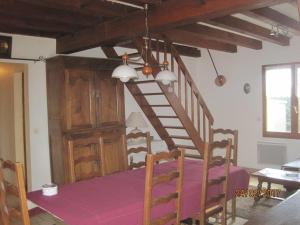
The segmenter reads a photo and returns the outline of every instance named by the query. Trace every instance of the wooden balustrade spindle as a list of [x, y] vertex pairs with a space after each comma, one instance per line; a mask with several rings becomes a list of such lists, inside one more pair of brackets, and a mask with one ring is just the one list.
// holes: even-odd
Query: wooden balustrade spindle
[[194, 125], [194, 93], [193, 88], [191, 83], [191, 117], [193, 125]]
[[204, 109], [203, 112], [203, 141], [206, 142], [206, 117]]
[[181, 96], [182, 98], [181, 91], [181, 69], [179, 63], [178, 66], [178, 97], [180, 101], [181, 105], [182, 103], [182, 99]]
[[200, 131], [201, 127], [200, 129], [200, 105], [198, 95], [197, 98], [197, 121], [199, 136], [201, 132]]
[[156, 39], [156, 58], [158, 63], [160, 63], [160, 44], [158, 39]]
[[188, 115], [188, 97], [187, 86], [188, 82], [187, 77], [184, 73], [185, 79], [185, 109]]

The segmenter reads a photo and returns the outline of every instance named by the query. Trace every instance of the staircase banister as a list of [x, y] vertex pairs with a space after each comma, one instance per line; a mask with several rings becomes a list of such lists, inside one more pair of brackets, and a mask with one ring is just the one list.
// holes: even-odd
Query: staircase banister
[[200, 92], [190, 74], [184, 63], [181, 58], [178, 52], [175, 47], [171, 44], [171, 52], [181, 69], [183, 73], [187, 78], [194, 92], [197, 97], [200, 104], [203, 108], [207, 117], [211, 124], [211, 126], [214, 122], [214, 119], [203, 98]]

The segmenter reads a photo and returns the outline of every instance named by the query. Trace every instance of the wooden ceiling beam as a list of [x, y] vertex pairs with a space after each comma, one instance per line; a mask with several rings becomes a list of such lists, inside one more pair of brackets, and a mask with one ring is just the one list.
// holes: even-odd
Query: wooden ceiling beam
[[57, 23], [50, 23], [52, 22], [45, 23], [45, 22], [33, 19], [27, 19], [25, 20], [17, 18], [13, 16], [8, 16], [0, 14], [0, 20], [1, 22], [13, 27], [14, 26], [15, 26], [26, 29], [39, 31], [44, 32], [51, 32], [59, 34], [64, 34], [64, 35], [72, 33], [77, 29], [77, 26]]
[[164, 32], [164, 34], [169, 40], [173, 42], [180, 43], [197, 47], [204, 48], [212, 49], [231, 53], [236, 53], [237, 51], [237, 46], [235, 45], [230, 44], [218, 41], [217, 41], [206, 39], [202, 37], [196, 33], [188, 31], [182, 30], [175, 29], [168, 31]]
[[[22, 2], [30, 5], [34, 5], [41, 6], [47, 8], [58, 9], [62, 9], [68, 11], [76, 12], [83, 15], [92, 15], [97, 17], [101, 19], [103, 17], [118, 17], [123, 16], [127, 14], [127, 7], [122, 6], [117, 4], [113, 4], [108, 2], [98, 1], [93, 1], [89, 3], [85, 0], [42, 0], [44, 1], [38, 0], [11, 0], [9, 1], [18, 2]], [[8, 1], [10, 0], [6, 0], [4, 1]]]
[[[270, 5], [288, 1], [289, 0], [213, 0], [207, 1], [203, 4], [195, 0], [170, 0], [155, 8], [149, 13], [149, 24], [152, 31], [164, 30], [176, 27], [176, 26], [189, 24], [208, 19], [212, 19], [233, 13], [264, 7]], [[57, 40], [57, 53], [68, 53], [103, 45], [109, 41], [116, 40], [138, 36], [144, 32], [144, 12], [139, 11], [117, 20], [104, 22], [97, 25], [90, 29], [85, 29], [78, 32], [74, 35], [61, 38]]]
[[46, 8], [42, 6], [36, 5], [32, 5], [20, 2], [13, 3], [6, 0], [0, 0], [0, 13], [4, 15], [13, 15], [13, 16], [25, 19], [38, 19], [42, 21], [61, 22], [71, 24], [75, 24], [84, 26], [88, 27], [93, 25], [98, 22], [99, 22], [99, 18], [89, 15], [83, 15], [79, 13], [76, 13], [60, 9]]
[[[180, 55], [185, 56], [197, 58], [197, 57], [201, 57], [201, 51], [198, 49], [194, 47], [177, 44], [173, 44], [175, 48], [176, 48]], [[122, 47], [136, 49], [136, 48], [135, 44], [131, 41], [130, 41], [126, 43], [120, 43], [115, 46]], [[159, 42], [159, 48], [160, 52], [164, 52], [164, 44], [163, 42]], [[151, 45], [153, 50], [156, 50], [156, 41], [152, 41]], [[170, 53], [170, 49], [168, 48], [167, 50], [169, 54]]]
[[204, 22], [227, 29], [228, 29], [244, 34], [258, 38], [258, 39], [274, 43], [283, 46], [288, 46], [291, 40], [287, 37], [282, 35], [276, 36], [271, 36], [270, 34], [270, 30], [241, 19], [231, 16], [225, 16], [218, 18], [214, 19]]
[[285, 15], [271, 8], [265, 7], [263, 8], [257, 9], [246, 12], [244, 14], [253, 18], [261, 20], [267, 23], [274, 24], [278, 24], [283, 26], [287, 28], [292, 32], [298, 35], [300, 35], [300, 22]]
[[42, 37], [52, 38], [56, 38], [62, 35], [63, 34], [58, 34], [57, 32], [39, 31], [35, 29], [32, 29], [20, 27], [16, 25], [8, 24], [4, 22], [0, 21], [0, 32], [7, 33], [11, 33], [16, 34], [33, 36]]
[[192, 25], [188, 25], [181, 27], [177, 28], [177, 29], [190, 32], [199, 35], [199, 37], [205, 38], [206, 39], [218, 41], [230, 44], [237, 45], [257, 50], [262, 49], [262, 42], [258, 40], [240, 35], [236, 34], [226, 31], [214, 28], [200, 24], [190, 24]]

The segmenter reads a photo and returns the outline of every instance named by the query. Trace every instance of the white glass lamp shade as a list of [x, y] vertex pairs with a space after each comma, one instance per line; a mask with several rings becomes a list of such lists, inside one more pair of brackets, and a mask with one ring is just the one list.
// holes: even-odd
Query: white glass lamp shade
[[138, 78], [138, 74], [137, 74], [136, 70], [126, 64], [123, 64], [114, 69], [114, 70], [112, 74], [112, 78], [117, 78], [121, 80], [123, 82], [127, 82], [131, 79], [136, 78]]
[[172, 82], [176, 81], [176, 77], [174, 73], [168, 70], [164, 70], [160, 72], [159, 72], [156, 77], [156, 80], [161, 82], [165, 85], [169, 85]]
[[132, 112], [129, 116], [126, 121], [126, 125], [127, 127], [138, 128], [144, 128], [148, 127], [148, 125], [144, 119], [143, 115], [139, 112]]

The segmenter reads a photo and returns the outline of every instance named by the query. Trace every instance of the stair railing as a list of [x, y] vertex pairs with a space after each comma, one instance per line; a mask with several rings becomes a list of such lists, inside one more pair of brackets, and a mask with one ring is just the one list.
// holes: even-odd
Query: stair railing
[[[209, 142], [211, 139], [212, 126], [214, 122], [214, 119], [199, 91], [192, 77], [179, 54], [174, 45], [167, 42], [168, 50], [169, 53], [168, 56], [171, 71], [177, 76], [177, 82], [174, 84], [172, 84], [173, 91], [177, 96], [179, 101], [182, 105], [196, 129], [203, 142]], [[156, 39], [156, 52], [155, 56], [157, 61], [161, 63], [160, 50], [163, 43]]]

